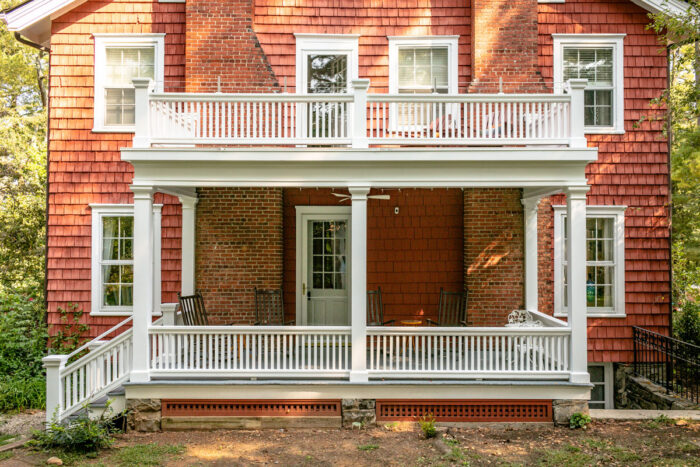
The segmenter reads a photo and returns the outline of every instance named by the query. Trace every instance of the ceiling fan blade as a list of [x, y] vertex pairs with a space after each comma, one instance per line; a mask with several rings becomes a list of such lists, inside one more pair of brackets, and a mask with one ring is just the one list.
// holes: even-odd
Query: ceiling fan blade
[[388, 200], [390, 199], [390, 195], [369, 195], [368, 198], [375, 199], [384, 200]]
[[350, 198], [350, 195], [345, 194], [341, 193], [337, 193], [333, 192], [334, 193], [330, 193], [333, 195], [340, 198]]

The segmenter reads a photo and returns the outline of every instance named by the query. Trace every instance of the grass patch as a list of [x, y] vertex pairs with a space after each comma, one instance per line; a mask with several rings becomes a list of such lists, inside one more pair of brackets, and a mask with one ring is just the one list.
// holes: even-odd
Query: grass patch
[[19, 437], [18, 435], [0, 434], [0, 446], [2, 446], [6, 444], [12, 440]]
[[573, 465], [588, 465], [593, 463], [594, 459], [591, 455], [585, 453], [577, 446], [570, 445], [564, 448], [550, 451], [540, 451], [540, 457], [538, 461], [539, 465], [550, 466]]
[[661, 426], [665, 426], [674, 425], [675, 421], [663, 414], [662, 414], [657, 417], [647, 422], [646, 425], [648, 428], [655, 429]]
[[45, 392], [46, 384], [43, 376], [36, 376], [32, 377], [22, 376], [5, 376], [3, 381], [0, 384], [0, 412], [7, 412], [12, 413], [19, 412], [26, 409], [45, 409]]
[[184, 453], [186, 448], [182, 445], [162, 445], [151, 443], [126, 447], [119, 449], [114, 455], [110, 456], [110, 460], [116, 462], [116, 465], [125, 467], [134, 465], [147, 466], [158, 466], [168, 462], [171, 457]]
[[0, 452], [0, 461], [12, 458], [14, 455], [15, 454], [11, 451]]
[[359, 445], [358, 448], [359, 450], [364, 451], [371, 451], [375, 450], [379, 448], [379, 445], [375, 444], [368, 444], [364, 445]]

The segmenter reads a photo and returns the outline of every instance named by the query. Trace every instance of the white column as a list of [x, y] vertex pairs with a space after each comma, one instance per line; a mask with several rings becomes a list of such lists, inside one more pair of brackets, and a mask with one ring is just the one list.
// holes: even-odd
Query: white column
[[68, 359], [68, 355], [49, 355], [42, 359], [44, 367], [46, 371], [46, 421], [51, 422], [54, 416], [59, 417], [63, 409], [63, 387], [61, 383], [61, 372], [66, 365]]
[[521, 200], [524, 207], [524, 223], [525, 245], [525, 309], [533, 311], [538, 310], [538, 220], [537, 213], [540, 198], [525, 198]]
[[352, 366], [350, 376], [350, 382], [368, 382], [368, 376], [366, 366], [366, 311], [367, 301], [366, 297], [367, 279], [367, 198], [370, 188], [366, 186], [348, 188], [351, 195], [351, 315]]
[[135, 91], [135, 129], [133, 141], [133, 147], [138, 148], [145, 148], [150, 147], [150, 114], [149, 91], [151, 84], [150, 78], [135, 78], [132, 80]]
[[368, 148], [367, 127], [367, 91], [371, 81], [367, 79], [358, 79], [351, 82], [354, 96], [352, 120], [352, 148]]
[[153, 314], [160, 314], [161, 298], [162, 298], [161, 289], [162, 284], [161, 279], [161, 230], [162, 204], [153, 205]]
[[181, 294], [186, 296], [194, 294], [195, 290], [195, 237], [196, 205], [199, 198], [182, 196], [179, 199], [182, 205], [182, 249], [181, 272]]
[[591, 381], [587, 370], [587, 313], [586, 290], [586, 195], [588, 187], [567, 188], [567, 226], [568, 236], [566, 246], [568, 267], [567, 271], [568, 283], [568, 322], [572, 331], [570, 348], [571, 368], [570, 382], [586, 383]]
[[134, 259], [133, 274], [133, 339], [132, 366], [130, 382], [146, 382], [150, 380], [149, 369], [149, 328], [152, 322], [153, 286], [153, 189], [149, 187], [139, 187], [131, 186], [134, 196], [134, 236], [133, 255]]
[[587, 85], [587, 79], [570, 79], [569, 86], [571, 96], [570, 119], [570, 147], [577, 148], [587, 148], [587, 140], [584, 134], [584, 117], [585, 113], [584, 106], [584, 90]]

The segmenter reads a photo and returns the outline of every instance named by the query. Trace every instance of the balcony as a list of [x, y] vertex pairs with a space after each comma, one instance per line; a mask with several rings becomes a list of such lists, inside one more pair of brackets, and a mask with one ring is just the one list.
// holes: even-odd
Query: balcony
[[289, 94], [155, 93], [149, 91], [150, 83], [148, 79], [135, 79], [136, 97], [136, 128], [134, 148], [207, 146], [348, 148], [435, 147], [520, 147], [543, 146], [563, 148], [586, 148], [586, 140], [583, 134], [583, 92], [586, 80], [573, 80], [568, 83], [569, 93], [563, 94], [368, 94], [369, 80], [354, 80], [351, 94]]

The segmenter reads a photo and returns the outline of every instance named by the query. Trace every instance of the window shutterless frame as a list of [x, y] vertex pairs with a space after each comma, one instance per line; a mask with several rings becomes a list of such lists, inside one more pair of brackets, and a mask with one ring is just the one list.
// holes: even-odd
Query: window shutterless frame
[[158, 92], [163, 91], [164, 81], [164, 42], [165, 34], [156, 33], [152, 34], [119, 34], [93, 33], [95, 43], [94, 56], [94, 113], [93, 132], [103, 132], [130, 133], [134, 132], [134, 125], [105, 125], [105, 111], [106, 107], [105, 96], [107, 62], [106, 53], [107, 48], [141, 48], [154, 47], [154, 89]]
[[[625, 317], [625, 253], [624, 230], [624, 213], [627, 206], [587, 206], [587, 218], [610, 218], [613, 223], [613, 261], [609, 264], [604, 264], [586, 260], [587, 266], [603, 265], [614, 265], [613, 288], [613, 307], [588, 307], [587, 317]], [[566, 317], [568, 313], [567, 308], [564, 304], [564, 269], [566, 265], [564, 238], [564, 219], [566, 215], [566, 206], [553, 206], [554, 216], [554, 317]]]
[[[555, 92], [562, 92], [565, 88], [563, 67], [564, 57], [564, 48], [570, 48], [583, 49], [588, 48], [595, 49], [608, 48], [612, 49], [613, 69], [612, 104], [613, 108], [612, 117], [613, 121], [611, 126], [585, 126], [585, 134], [624, 134], [624, 48], [623, 43], [625, 34], [552, 34], [553, 40], [553, 77]], [[584, 118], [584, 114], [576, 117]], [[586, 89], [596, 89], [587, 87]]]

